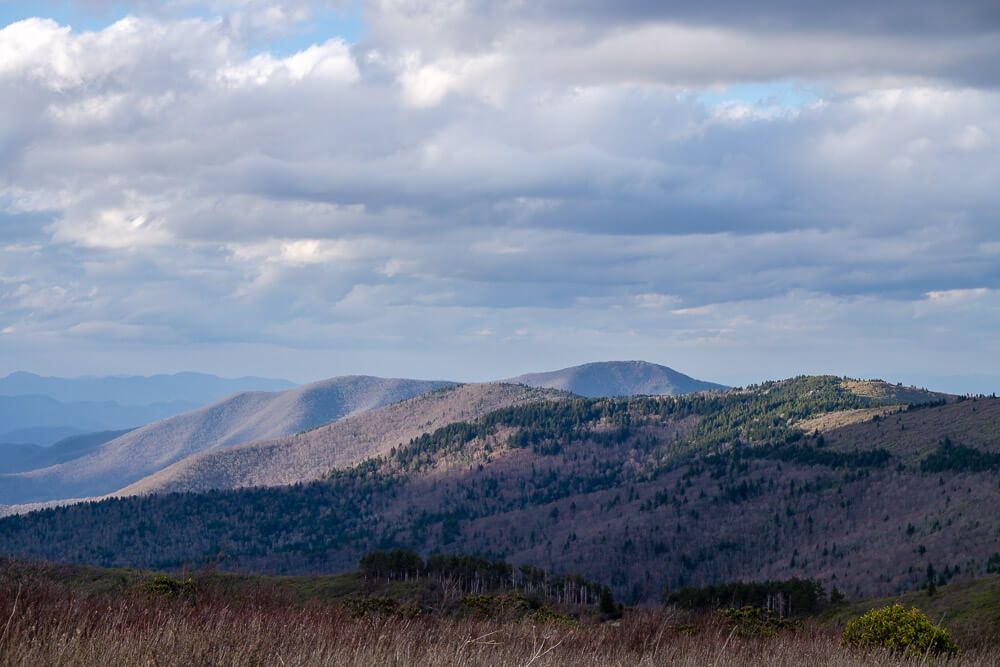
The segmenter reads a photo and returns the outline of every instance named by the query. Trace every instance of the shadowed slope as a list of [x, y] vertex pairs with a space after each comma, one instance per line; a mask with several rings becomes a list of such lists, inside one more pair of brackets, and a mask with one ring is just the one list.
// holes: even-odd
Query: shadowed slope
[[128, 432], [123, 430], [118, 430], [70, 436], [61, 440], [49, 447], [41, 447], [36, 445], [0, 444], [0, 473], [22, 472], [66, 462], [80, 457], [96, 449], [105, 443]]

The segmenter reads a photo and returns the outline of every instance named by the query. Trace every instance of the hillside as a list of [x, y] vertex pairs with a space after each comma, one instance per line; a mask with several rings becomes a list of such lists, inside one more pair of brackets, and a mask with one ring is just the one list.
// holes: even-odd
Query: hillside
[[0, 442], [42, 445], [50, 444], [48, 436], [54, 436], [52, 443], [68, 434], [132, 428], [178, 414], [198, 406], [189, 402], [183, 401], [145, 405], [122, 405], [109, 401], [84, 401], [62, 402], [47, 396], [34, 395], [0, 396]]
[[47, 447], [69, 437], [86, 434], [86, 431], [73, 427], [62, 426], [52, 427], [36, 426], [16, 429], [3, 433], [2, 438], [7, 444], [29, 445], [39, 447]]
[[939, 392], [933, 392], [925, 389], [899, 384], [893, 384], [879, 379], [863, 380], [850, 379], [845, 381], [845, 387], [856, 394], [873, 398], [887, 404], [919, 404], [951, 400], [954, 396]]
[[946, 406], [942, 409], [932, 408], [923, 408], [894, 413], [856, 423], [848, 424], [836, 429], [823, 431], [825, 441], [830, 448], [848, 452], [860, 442], [868, 443], [870, 447], [879, 447], [887, 449], [904, 462], [910, 464], [915, 464], [937, 449], [942, 438], [947, 437], [958, 443], [980, 449], [994, 451], [1000, 446], [1000, 401], [991, 399], [966, 399]]
[[102, 495], [117, 490], [192, 454], [209, 449], [233, 446], [241, 443], [289, 435], [354, 414], [379, 407], [451, 385], [447, 382], [376, 378], [364, 376], [346, 376], [315, 383], [283, 392], [253, 392], [238, 394], [207, 407], [147, 425], [108, 442], [89, 454], [73, 461], [27, 472], [0, 476], [0, 504], [13, 504]]
[[680, 395], [702, 391], [725, 390], [725, 386], [692, 378], [667, 367], [643, 361], [614, 361], [590, 363], [555, 371], [521, 375], [504, 381], [511, 383], [562, 390], [586, 397], [608, 397], [642, 395]]
[[129, 431], [104, 431], [102, 432], [69, 436], [48, 447], [43, 447], [36, 445], [0, 444], [0, 473], [20, 472], [58, 464], [78, 458], [92, 451], [107, 442], [123, 435]]
[[806, 377], [725, 393], [679, 397], [559, 400], [506, 408], [420, 436], [380, 458], [331, 473], [328, 480], [286, 487], [124, 498], [0, 519], [0, 554], [104, 565], [173, 568], [211, 562], [228, 569], [289, 574], [342, 571], [371, 549], [400, 545], [422, 551], [477, 553], [603, 580], [628, 601], [657, 600], [665, 585], [673, 587], [747, 578], [815, 577], [853, 597], [919, 588], [929, 564], [949, 580], [983, 574], [997, 547], [1000, 524], [996, 492], [1000, 441], [957, 441], [961, 433], [997, 431], [1000, 400], [982, 399], [905, 410], [894, 415], [899, 431], [922, 431], [939, 444], [916, 460], [905, 442], [879, 438], [886, 420], [849, 425], [851, 441], [836, 428], [815, 437], [796, 428], [799, 421], [835, 411], [877, 407], [877, 400], [852, 393], [840, 378]]
[[395, 446], [456, 421], [473, 420], [497, 409], [537, 401], [558, 399], [565, 395], [556, 391], [501, 384], [472, 384], [443, 389], [338, 421], [306, 432], [275, 440], [254, 442], [226, 449], [209, 451], [189, 457], [119, 491], [116, 495], [127, 495], [276, 485], [315, 480], [334, 468], [354, 466], [369, 457], [386, 455]]

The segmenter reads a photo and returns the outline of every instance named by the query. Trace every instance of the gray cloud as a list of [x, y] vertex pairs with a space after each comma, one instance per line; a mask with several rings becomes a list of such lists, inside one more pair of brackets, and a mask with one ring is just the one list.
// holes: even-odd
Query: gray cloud
[[368, 13], [376, 41], [407, 45], [446, 62], [455, 52], [482, 54], [484, 66], [505, 71], [494, 79], [542, 78], [593, 84], [625, 81], [691, 85], [786, 78], [887, 77], [926, 77], [989, 85], [998, 84], [995, 63], [1000, 51], [1000, 8], [987, 0], [943, 4], [934, 1], [870, 3], [852, 2], [808, 4], [779, 0], [757, 3], [731, 2], [565, 2], [561, 0], [534, 2], [412, 2], [408, 0], [378, 0], [370, 5]]
[[[912, 34], [951, 32], [966, 33], [982, 33], [1000, 29], [1000, 10], [991, 0], [972, 0], [945, 5], [931, 0], [873, 3], [855, 0], [807, 5], [793, 0], [767, 0], [751, 3], [729, 0], [708, 3], [695, 0], [674, 0], [667, 2], [652, 0], [624, 0], [612, 3], [598, 1], [545, 0], [533, 3], [499, 3], [511, 5], [536, 17], [568, 19], [575, 17], [614, 22], [646, 22], [652, 20], [687, 22], [714, 26], [719, 25], [768, 29], [809, 29]], [[487, 12], [497, 4], [483, 0], [475, 4]]]

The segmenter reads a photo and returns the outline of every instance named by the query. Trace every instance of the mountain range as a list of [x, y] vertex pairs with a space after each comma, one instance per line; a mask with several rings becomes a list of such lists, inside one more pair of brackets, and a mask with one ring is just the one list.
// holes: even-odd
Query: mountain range
[[952, 397], [886, 383], [824, 376], [796, 378], [738, 389], [679, 396], [583, 398], [552, 390], [518, 395], [512, 385], [451, 387], [288, 438], [199, 454], [127, 491], [142, 494], [12, 516], [0, 520], [0, 554], [103, 565], [169, 569], [209, 564], [227, 569], [285, 574], [342, 571], [371, 549], [405, 547], [421, 552], [478, 553], [599, 578], [630, 602], [655, 599], [664, 588], [747, 578], [813, 577], [850, 594], [888, 593], [919, 586], [930, 564], [944, 578], [982, 574], [1000, 560], [996, 476], [1000, 469], [1000, 399]]
[[[123, 405], [116, 403], [61, 403], [50, 397], [0, 396], [0, 403], [32, 405], [42, 402], [46, 409], [20, 411], [20, 417], [30, 422], [44, 421], [44, 413], [70, 415], [56, 418], [58, 423], [73, 422], [95, 431], [106, 428], [113, 412], [118, 411], [113, 427], [147, 424], [72, 458], [40, 457], [49, 464], [26, 467], [29, 449], [8, 447], [13, 462], [0, 475], [0, 504], [17, 505], [118, 494], [154, 492], [163, 489], [181, 490], [286, 483], [314, 479], [307, 462], [323, 462], [327, 467], [357, 463], [365, 457], [380, 454], [391, 434], [419, 434], [428, 428], [527, 400], [537, 400], [554, 395], [524, 389], [556, 387], [567, 393], [622, 395], [659, 393], [670, 395], [694, 391], [722, 389], [722, 385], [696, 380], [669, 368], [641, 361], [594, 363], [547, 373], [520, 376], [504, 382], [505, 388], [478, 385], [429, 398], [428, 402], [400, 408], [324, 431], [291, 438], [294, 434], [458, 383], [344, 376], [278, 392], [239, 392], [205, 407], [184, 411], [181, 404]], [[61, 398], [72, 398], [90, 390], [98, 397], [123, 399], [122, 393], [135, 386], [134, 400], [176, 397], [188, 382], [193, 396], [229, 389], [242, 382], [284, 383], [256, 378], [229, 380], [191, 373], [145, 378], [89, 378], [65, 380], [17, 372], [0, 381], [6, 391], [50, 389]], [[24, 426], [13, 415], [6, 426]], [[233, 452], [228, 450], [244, 443], [251, 443]]]
[[65, 378], [47, 377], [25, 372], [16, 372], [0, 379], [0, 443], [48, 446], [66, 437], [90, 432], [133, 428], [191, 410], [235, 393], [254, 390], [265, 391], [279, 391], [296, 386], [287, 381], [252, 377], [229, 379], [198, 373], [179, 373], [171, 375]]
[[19, 370], [0, 379], [0, 396], [13, 396], [34, 395], [45, 396], [64, 402], [94, 401], [99, 402], [108, 401], [123, 405], [146, 405], [181, 402], [198, 406], [212, 402], [232, 394], [245, 391], [280, 391], [293, 388], [294, 384], [286, 380], [255, 377], [225, 378], [202, 373], [186, 372], [145, 376], [117, 376], [64, 378], [43, 376]]
[[184, 401], [143, 405], [123, 405], [110, 401], [84, 401], [62, 402], [47, 396], [25, 395], [21, 396], [0, 396], [0, 442], [14, 444], [29, 444], [47, 446], [71, 435], [78, 435], [90, 432], [127, 429], [139, 426], [190, 410], [193, 405]]
[[805, 376], [731, 389], [646, 362], [603, 362], [482, 384], [345, 376], [277, 392], [246, 392], [122, 433], [101, 433], [68, 439], [49, 448], [3, 445], [0, 502], [8, 504], [0, 523], [0, 554], [102, 565], [166, 569], [203, 566], [279, 574], [332, 572], [348, 568], [366, 551], [397, 547], [430, 552], [476, 553], [602, 579], [628, 601], [650, 601], [669, 588], [743, 578], [809, 576], [858, 596], [913, 589], [931, 566], [945, 578], [983, 574], [1000, 562], [996, 477], [1000, 470], [1000, 399], [953, 396], [876, 380]]
[[332, 469], [357, 465], [370, 458], [387, 455], [393, 447], [454, 422], [473, 420], [499, 409], [545, 400], [556, 400], [570, 396], [563, 392], [499, 383], [459, 385], [427, 393], [377, 409], [356, 414], [323, 426], [290, 436], [268, 440], [260, 440], [234, 447], [213, 449], [188, 457], [121, 490], [115, 495], [127, 495], [237, 488], [252, 486], [274, 486], [310, 481], [321, 478]]
[[372, 409], [447, 386], [453, 383], [354, 376], [345, 376], [279, 392], [244, 392], [205, 407], [146, 425], [107, 442], [78, 458], [39, 469], [0, 476], [0, 503], [9, 504], [103, 495], [117, 490], [186, 457], [209, 449], [233, 446], [246, 442], [288, 435], [334, 421], [348, 415]]
[[30, 444], [0, 444], [0, 473], [11, 473], [27, 471], [55, 465], [78, 458], [92, 451], [107, 442], [125, 434], [127, 430], [107, 431], [69, 436], [60, 440], [54, 444], [46, 447]]

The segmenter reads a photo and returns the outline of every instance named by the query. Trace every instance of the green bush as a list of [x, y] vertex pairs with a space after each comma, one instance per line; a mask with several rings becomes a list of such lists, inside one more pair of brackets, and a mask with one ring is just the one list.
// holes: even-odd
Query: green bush
[[416, 619], [422, 615], [422, 611], [418, 604], [412, 601], [400, 601], [390, 597], [380, 596], [360, 596], [347, 599], [347, 605], [352, 618], [364, 618], [368, 617], [387, 618]]
[[779, 631], [787, 631], [796, 632], [800, 627], [800, 623], [792, 619], [784, 619], [770, 613], [764, 609], [748, 606], [740, 608], [729, 608], [716, 610], [716, 617], [728, 627], [732, 627], [735, 634], [740, 637], [748, 639], [754, 639], [773, 638], [778, 636]]
[[526, 617], [530, 622], [538, 625], [551, 624], [574, 626], [578, 624], [577, 620], [571, 616], [554, 610], [548, 607], [542, 607]]
[[517, 591], [512, 594], [498, 595], [471, 595], [463, 597], [459, 602], [459, 614], [464, 617], [504, 621], [526, 621], [536, 624], [558, 623], [559, 624], [574, 625], [578, 622], [573, 617], [540, 604], [538, 600], [528, 598]]
[[188, 598], [193, 597], [197, 589], [195, 582], [190, 577], [186, 579], [177, 579], [164, 574], [158, 574], [140, 584], [140, 590], [151, 595], [173, 598]]
[[519, 593], [516, 592], [510, 595], [492, 595], [482, 594], [465, 596], [458, 602], [461, 615], [478, 619], [507, 620], [514, 618], [520, 618], [538, 608], [538, 605]]
[[922, 611], [916, 608], [907, 609], [898, 603], [894, 605], [872, 610], [848, 623], [843, 635], [844, 645], [866, 648], [881, 648], [917, 656], [929, 654], [942, 654], [953, 655], [959, 650], [946, 630], [933, 624]]

